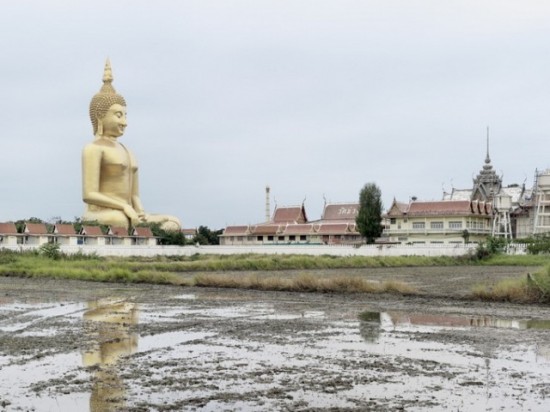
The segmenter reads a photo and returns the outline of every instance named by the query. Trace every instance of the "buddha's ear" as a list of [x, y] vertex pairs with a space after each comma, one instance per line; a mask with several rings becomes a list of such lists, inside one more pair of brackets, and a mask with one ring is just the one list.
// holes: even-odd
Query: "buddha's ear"
[[103, 134], [103, 123], [101, 118], [97, 117], [97, 127], [96, 136], [102, 136]]

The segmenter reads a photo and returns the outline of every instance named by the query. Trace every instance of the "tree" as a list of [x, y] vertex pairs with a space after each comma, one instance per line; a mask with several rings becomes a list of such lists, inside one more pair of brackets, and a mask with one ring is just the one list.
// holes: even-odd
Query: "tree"
[[160, 245], [174, 245], [183, 246], [187, 243], [184, 235], [181, 230], [173, 231], [167, 231], [161, 228], [161, 223], [143, 223], [138, 226], [148, 227], [150, 228], [154, 236], [158, 237], [158, 241]]
[[199, 226], [197, 233], [194, 238], [193, 241], [202, 245], [219, 245], [219, 236], [224, 230], [220, 230], [214, 231], [205, 226]]
[[383, 207], [381, 197], [381, 191], [375, 183], [367, 183], [360, 192], [359, 207], [359, 211], [356, 220], [358, 230], [366, 240], [367, 244], [372, 244], [382, 233], [382, 227], [381, 223], [382, 219], [382, 211]]

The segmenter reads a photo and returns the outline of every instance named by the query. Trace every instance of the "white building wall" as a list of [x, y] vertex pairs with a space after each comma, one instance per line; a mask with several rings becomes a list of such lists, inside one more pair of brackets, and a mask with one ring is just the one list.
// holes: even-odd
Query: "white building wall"
[[0, 247], [9, 246], [16, 246], [18, 242], [17, 243], [18, 236], [10, 235], [3, 235], [1, 236], [0, 237]]
[[[322, 255], [343, 256], [461, 256], [475, 252], [476, 245], [470, 244], [460, 244], [452, 245], [445, 244], [441, 245], [364, 245], [357, 247], [346, 245], [339, 246], [317, 245], [299, 245], [227, 246], [148, 246], [134, 245], [130, 246], [120, 245], [61, 245], [61, 251], [68, 254], [80, 252], [87, 254], [96, 254], [100, 256], [139, 256], [174, 255], [189, 256], [196, 254], [230, 255], [235, 254], [272, 254], [276, 255], [289, 254], [298, 254], [318, 256]], [[6, 247], [13, 250], [32, 250], [38, 247], [33, 245], [18, 245]], [[515, 253], [523, 253], [518, 248]]]

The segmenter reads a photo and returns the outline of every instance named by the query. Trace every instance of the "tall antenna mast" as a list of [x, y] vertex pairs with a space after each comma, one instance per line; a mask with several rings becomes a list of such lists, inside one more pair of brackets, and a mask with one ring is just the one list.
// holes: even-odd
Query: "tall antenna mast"
[[270, 188], [268, 184], [265, 189], [266, 198], [265, 209], [265, 214], [266, 222], [269, 222], [271, 217], [270, 206]]

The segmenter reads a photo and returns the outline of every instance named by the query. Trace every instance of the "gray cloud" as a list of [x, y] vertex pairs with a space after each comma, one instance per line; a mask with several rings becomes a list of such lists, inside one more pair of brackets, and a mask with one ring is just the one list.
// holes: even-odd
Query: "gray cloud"
[[111, 57], [116, 88], [128, 101], [129, 125], [123, 140], [140, 161], [142, 201], [149, 211], [179, 215], [186, 227], [204, 224], [214, 228], [236, 223], [252, 223], [264, 219], [264, 185], [269, 184], [278, 205], [299, 203], [305, 198], [310, 218], [320, 217], [324, 194], [331, 201], [355, 201], [363, 184], [372, 180], [381, 187], [386, 207], [394, 196], [405, 201], [411, 194], [426, 199], [440, 199], [442, 184], [469, 187], [485, 156], [485, 126], [491, 127], [491, 155], [495, 169], [504, 173], [505, 183], [531, 182], [535, 168], [549, 167], [545, 146], [548, 142], [550, 97], [549, 64], [550, 5], [539, 1], [418, 1], [167, 1], [97, 1], [90, 3], [55, 1], [20, 1], [3, 7], [0, 23], [4, 34], [0, 39], [1, 131], [0, 221], [36, 216], [46, 218], [59, 215], [68, 219], [81, 214], [84, 207], [80, 198], [80, 150], [93, 137], [87, 113], [90, 98], [100, 87], [104, 59]]

